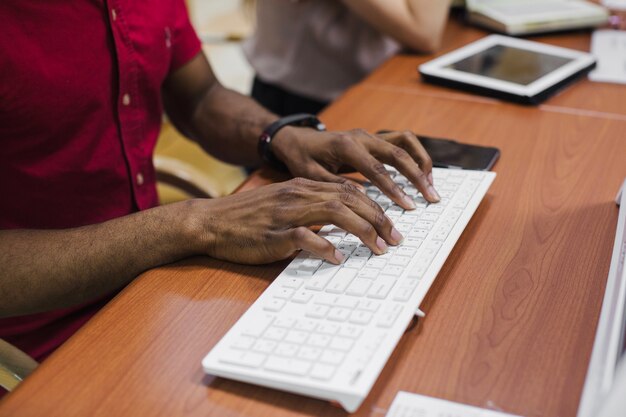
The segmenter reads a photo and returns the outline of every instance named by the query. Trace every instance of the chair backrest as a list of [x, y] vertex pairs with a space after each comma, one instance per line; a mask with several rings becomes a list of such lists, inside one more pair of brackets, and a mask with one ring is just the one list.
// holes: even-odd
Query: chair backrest
[[29, 356], [4, 340], [0, 339], [0, 386], [9, 391], [11, 391], [24, 379], [37, 368], [38, 363]]

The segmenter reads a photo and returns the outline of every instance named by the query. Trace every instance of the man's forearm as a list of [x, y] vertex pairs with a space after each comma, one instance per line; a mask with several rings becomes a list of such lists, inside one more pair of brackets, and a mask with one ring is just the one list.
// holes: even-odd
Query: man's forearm
[[258, 138], [265, 127], [277, 119], [277, 116], [265, 109], [249, 97], [223, 87], [216, 78], [204, 54], [200, 52], [196, 57], [168, 78], [163, 89], [165, 106], [169, 116], [179, 130], [198, 143], [210, 154], [230, 163], [242, 165], [257, 165], [260, 161], [256, 151]]
[[186, 202], [173, 205], [160, 207], [98, 224], [68, 230], [0, 230], [0, 317], [22, 315], [75, 305], [109, 293], [123, 286], [147, 269], [177, 260], [196, 253], [195, 240], [191, 238], [194, 225], [188, 219]]
[[278, 117], [265, 109], [250, 98], [225, 88], [220, 85], [208, 92], [196, 108], [192, 118], [193, 133], [195, 138], [208, 153], [230, 163], [249, 166], [258, 165], [260, 161], [257, 151], [258, 139], [264, 129]]

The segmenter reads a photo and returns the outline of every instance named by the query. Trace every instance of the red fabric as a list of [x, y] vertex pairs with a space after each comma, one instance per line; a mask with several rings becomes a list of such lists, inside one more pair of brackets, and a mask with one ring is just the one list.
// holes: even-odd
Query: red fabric
[[[183, 0], [46, 0], [1, 0], [0, 5], [0, 182], [0, 228], [59, 229], [96, 223], [155, 206], [157, 201], [152, 155], [162, 120], [161, 87], [166, 76], [187, 62], [200, 51], [200, 43], [189, 21]], [[0, 336], [41, 361], [86, 322], [110, 297], [99, 300], [69, 309], [0, 320]]]

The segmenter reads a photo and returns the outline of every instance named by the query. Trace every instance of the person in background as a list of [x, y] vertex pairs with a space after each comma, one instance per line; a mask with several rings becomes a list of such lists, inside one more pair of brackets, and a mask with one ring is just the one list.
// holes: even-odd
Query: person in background
[[439, 48], [450, 5], [450, 0], [262, 0], [256, 2], [256, 30], [252, 38], [244, 43], [244, 51], [256, 74], [252, 92], [253, 98], [276, 114], [285, 115], [302, 112], [317, 113], [346, 89], [357, 82], [403, 48], [425, 53], [433, 53]]

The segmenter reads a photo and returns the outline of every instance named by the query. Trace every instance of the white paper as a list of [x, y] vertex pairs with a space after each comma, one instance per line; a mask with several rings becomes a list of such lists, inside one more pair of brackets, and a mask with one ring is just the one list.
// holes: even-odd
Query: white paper
[[608, 30], [596, 30], [593, 34], [592, 38], [591, 53], [597, 58], [597, 65], [595, 69], [589, 73], [589, 79], [593, 81], [617, 83], [626, 84], [626, 31]]
[[443, 416], [448, 417], [519, 417], [514, 415], [492, 410], [484, 409], [479, 408], [449, 401], [407, 392], [400, 391], [396, 396], [386, 416], [387, 417], [439, 417]]

